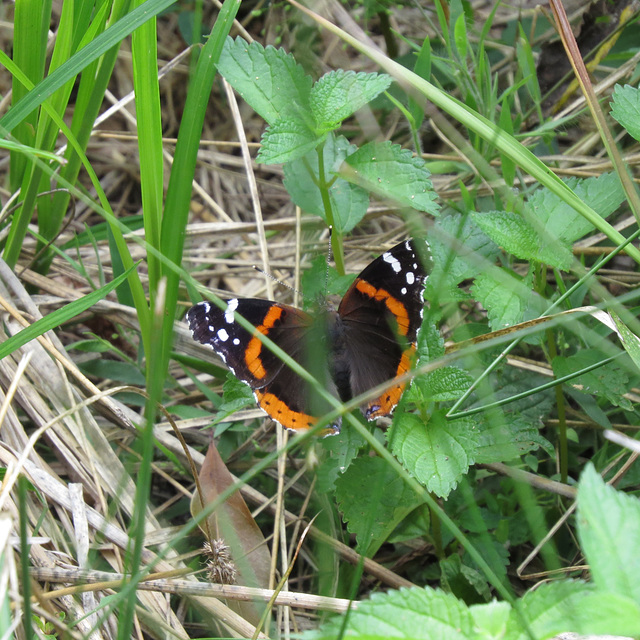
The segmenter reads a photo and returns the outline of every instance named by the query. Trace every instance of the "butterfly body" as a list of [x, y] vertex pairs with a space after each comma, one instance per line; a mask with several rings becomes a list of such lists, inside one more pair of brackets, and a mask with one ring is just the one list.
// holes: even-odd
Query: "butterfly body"
[[[428, 248], [425, 242], [410, 240], [397, 245], [370, 263], [356, 278], [336, 310], [324, 306], [312, 314], [290, 306], [259, 299], [230, 299], [223, 310], [208, 302], [199, 303], [189, 310], [187, 318], [194, 339], [213, 348], [237, 377], [250, 386], [261, 408], [272, 418], [290, 430], [310, 429], [320, 417], [332, 409], [332, 405], [317, 392], [315, 387], [287, 365], [260, 340], [259, 334], [266, 336], [312, 375], [324, 388], [344, 402], [386, 383], [383, 392], [360, 407], [368, 421], [391, 414], [407, 385], [406, 381], [396, 380], [411, 370], [424, 302], [422, 297], [429, 266]], [[341, 422], [339, 417], [323, 433], [328, 434], [339, 433]], [[256, 329], [251, 333], [236, 320], [236, 313], [242, 316]]]

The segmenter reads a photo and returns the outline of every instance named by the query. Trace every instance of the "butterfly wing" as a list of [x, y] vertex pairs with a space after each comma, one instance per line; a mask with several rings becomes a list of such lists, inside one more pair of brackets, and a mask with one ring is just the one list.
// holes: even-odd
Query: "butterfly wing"
[[[265, 335], [294, 360], [307, 369], [315, 358], [311, 358], [314, 333], [313, 319], [306, 313], [293, 307], [258, 299], [231, 299], [224, 310], [209, 302], [201, 302], [190, 309], [187, 314], [187, 320], [195, 340], [214, 349], [232, 371], [236, 377], [250, 386], [261, 408], [272, 418], [288, 429], [305, 430], [311, 427], [329, 406], [318, 402], [317, 395], [306, 381], [288, 366], [260, 340], [257, 334]], [[236, 320], [236, 314], [240, 315], [256, 328], [253, 332], [247, 330]], [[337, 433], [341, 424], [337, 420], [324, 433]]]
[[379, 396], [371, 400], [361, 408], [366, 418], [372, 420], [392, 413], [407, 385], [407, 381], [397, 382], [398, 378], [410, 371], [415, 355], [417, 336], [421, 323], [424, 304], [423, 295], [426, 279], [431, 267], [427, 243], [420, 240], [409, 240], [395, 246], [370, 263], [358, 276], [345, 295], [338, 309], [345, 337], [346, 354], [350, 369], [350, 382], [352, 394], [357, 396], [389, 380], [389, 385]]

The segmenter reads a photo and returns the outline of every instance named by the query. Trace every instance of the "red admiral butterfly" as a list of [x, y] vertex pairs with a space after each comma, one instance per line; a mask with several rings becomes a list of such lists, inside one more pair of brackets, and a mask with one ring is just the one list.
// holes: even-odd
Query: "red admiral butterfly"
[[[383, 393], [364, 404], [360, 409], [368, 420], [390, 415], [404, 392], [408, 382], [397, 382], [398, 378], [409, 371], [413, 363], [424, 303], [423, 292], [430, 265], [428, 246], [424, 241], [408, 240], [397, 245], [374, 260], [357, 277], [344, 296], [337, 310], [325, 308], [313, 315], [293, 307], [260, 299], [229, 299], [225, 310], [205, 301], [194, 306], [187, 312], [187, 320], [195, 340], [213, 348], [238, 378], [250, 386], [260, 407], [272, 418], [289, 430], [307, 430], [332, 407], [317, 394], [311, 385], [284, 363], [261, 342], [256, 333], [264, 334], [344, 402], [385, 382], [389, 383]], [[236, 312], [257, 328], [252, 335], [234, 319]], [[341, 421], [339, 417], [323, 433], [329, 436], [340, 432]]]

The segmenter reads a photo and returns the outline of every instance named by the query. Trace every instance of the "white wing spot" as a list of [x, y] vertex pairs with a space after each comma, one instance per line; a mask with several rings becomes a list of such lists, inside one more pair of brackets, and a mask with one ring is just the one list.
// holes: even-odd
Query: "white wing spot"
[[405, 241], [404, 245], [407, 251], [411, 252], [413, 256], [413, 251], [409, 240], [408, 240], [406, 241]]
[[401, 294], [404, 295], [408, 294], [407, 293], [407, 288], [405, 287], [404, 286], [401, 290]]
[[234, 312], [238, 306], [238, 298], [228, 300], [227, 307], [224, 314], [225, 320], [228, 324], [234, 323]]
[[240, 344], [240, 340], [238, 338], [234, 338], [233, 343], [233, 344], [237, 346], [238, 345]]
[[211, 308], [209, 303], [207, 301], [203, 301], [201, 304], [204, 309], [206, 314], [209, 314]]
[[401, 266], [399, 260], [389, 253], [390, 252], [385, 252], [382, 257], [384, 261], [391, 265], [394, 272], [399, 273], [401, 270]]
[[218, 339], [222, 342], [226, 342], [229, 338], [229, 335], [227, 331], [223, 328], [222, 328], [217, 331], [217, 335]]
[[415, 274], [412, 272], [407, 272], [406, 275], [406, 280], [409, 285], [413, 285], [415, 281]]

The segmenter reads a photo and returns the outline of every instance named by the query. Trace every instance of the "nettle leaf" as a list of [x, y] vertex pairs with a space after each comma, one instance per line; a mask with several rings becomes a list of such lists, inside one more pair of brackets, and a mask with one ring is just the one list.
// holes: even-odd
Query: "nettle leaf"
[[310, 100], [311, 108], [319, 130], [330, 130], [335, 128], [344, 120], [388, 88], [392, 80], [390, 76], [383, 74], [336, 70], [328, 73], [321, 77], [314, 85], [311, 91]]
[[[540, 188], [533, 193], [528, 202], [529, 210], [545, 231], [545, 237], [544, 241], [548, 243], [550, 238], [558, 239], [569, 250], [572, 243], [594, 230], [594, 226], [557, 195], [545, 188]], [[619, 179], [615, 173], [606, 173], [599, 176], [581, 180], [574, 177], [563, 181], [583, 201], [587, 204], [605, 220], [617, 210], [624, 198], [624, 193]]]
[[616, 85], [612, 98], [611, 107], [611, 116], [620, 123], [632, 137], [640, 142], [640, 90], [629, 85], [620, 86]]
[[322, 448], [326, 453], [317, 469], [316, 478], [316, 491], [321, 494], [333, 491], [337, 478], [348, 469], [350, 465], [366, 442], [357, 430], [347, 426], [338, 434], [329, 438], [323, 438], [320, 442]]
[[444, 339], [441, 333], [434, 323], [427, 318], [425, 318], [418, 335], [417, 354], [418, 354], [419, 364], [425, 364], [445, 355]]
[[[529, 640], [532, 636], [536, 638], [551, 638], [563, 632], [574, 631], [580, 624], [578, 611], [581, 600], [586, 596], [594, 592], [593, 586], [580, 581], [565, 580], [540, 584], [535, 590], [527, 592], [521, 600], [520, 615], [512, 610], [506, 632], [504, 637], [513, 640]], [[521, 615], [526, 618], [530, 631], [523, 629]]]
[[465, 371], [456, 367], [451, 366], [449, 367], [441, 367], [430, 373], [417, 379], [415, 384], [419, 385], [423, 397], [432, 402], [445, 402], [455, 400], [461, 396], [472, 384], [473, 378]]
[[255, 405], [255, 400], [251, 388], [245, 383], [239, 380], [229, 371], [223, 387], [223, 400], [218, 409], [218, 418], [222, 419], [246, 407]]
[[570, 250], [561, 244], [550, 239], [542, 239], [533, 227], [520, 215], [510, 212], [497, 211], [478, 214], [474, 214], [474, 220], [478, 225], [493, 241], [507, 252], [521, 259], [545, 263], [558, 268], [566, 270], [570, 268], [572, 259], [572, 254]]
[[500, 419], [495, 419], [496, 414], [492, 411], [489, 416], [483, 416], [482, 421], [477, 430], [477, 436], [478, 442], [475, 463], [482, 464], [511, 461], [535, 449], [544, 444], [546, 452], [550, 449], [552, 456], [554, 450], [552, 445], [541, 436], [537, 428], [521, 416], [513, 415], [504, 416]]
[[577, 527], [582, 549], [587, 557], [594, 583], [603, 591], [632, 597], [636, 602], [640, 602], [640, 555], [637, 551], [640, 547], [640, 502], [638, 498], [615, 490], [604, 482], [592, 464], [588, 464], [581, 475], [578, 490], [578, 512]]
[[239, 37], [234, 39], [227, 37], [217, 66], [219, 72], [254, 110], [269, 124], [273, 124], [280, 119], [290, 117], [298, 120], [310, 110], [309, 101], [312, 83], [312, 78], [306, 74], [303, 68], [295, 62], [293, 56], [280, 49], [269, 46], [265, 48], [257, 42], [249, 43]]
[[483, 306], [487, 311], [490, 326], [494, 330], [502, 329], [516, 324], [524, 320], [529, 311], [535, 310], [539, 316], [544, 310], [543, 300], [531, 288], [531, 275], [525, 281], [513, 273], [504, 269], [494, 268], [489, 271], [478, 276], [471, 288], [472, 294]]
[[[628, 390], [629, 380], [627, 372], [615, 362], [610, 362], [584, 374], [579, 375], [570, 382], [574, 385], [581, 385], [583, 393], [601, 396], [614, 405], [619, 406], [628, 411], [633, 411], [633, 406], [629, 399], [623, 397]], [[559, 356], [553, 359], [552, 364], [554, 372], [558, 377], [565, 376], [601, 362], [604, 356], [601, 351], [589, 349], [584, 349], [573, 355], [568, 357]]]
[[417, 416], [412, 414], [396, 415], [387, 436], [392, 453], [397, 457], [412, 475], [432, 492], [441, 497], [446, 497], [456, 486], [461, 477], [467, 472], [470, 465], [474, 463], [477, 444], [476, 422], [470, 418], [455, 420], [447, 420], [441, 410], [431, 415], [427, 424]]
[[436, 194], [429, 178], [430, 174], [423, 159], [413, 156], [409, 151], [388, 141], [384, 142], [369, 142], [344, 159], [345, 163], [340, 170], [340, 175], [350, 182], [360, 185], [384, 199], [388, 199], [405, 206], [434, 215], [438, 215], [439, 207]]
[[290, 119], [281, 119], [268, 126], [262, 136], [260, 149], [256, 158], [257, 162], [264, 164], [276, 164], [288, 162], [301, 158], [317, 147], [323, 140], [298, 120]]
[[[319, 216], [328, 223], [321, 195], [317, 185], [318, 177], [318, 154], [314, 151], [296, 161], [284, 164], [284, 186], [295, 204], [305, 211]], [[365, 190], [338, 177], [333, 180], [329, 188], [329, 194], [333, 210], [335, 230], [341, 234], [351, 231], [365, 216], [369, 203], [369, 195]], [[334, 167], [341, 164], [345, 157], [355, 149], [343, 136], [336, 137], [329, 133], [324, 145], [324, 159], [325, 175], [332, 176]]]
[[506, 638], [505, 632], [512, 608], [509, 603], [494, 600], [485, 604], [471, 605], [469, 608], [474, 621], [474, 626], [483, 632], [482, 637], [487, 639], [494, 638]]
[[356, 535], [358, 552], [371, 558], [395, 528], [406, 516], [423, 502], [409, 486], [385, 460], [377, 457], [362, 457], [355, 460], [344, 473], [336, 480], [336, 497], [349, 531]]
[[438, 219], [429, 238], [433, 260], [433, 267], [432, 272], [427, 281], [426, 296], [429, 300], [437, 298], [442, 301], [443, 288], [447, 287], [451, 288], [455, 287], [464, 280], [477, 276], [484, 261], [493, 264], [500, 252], [499, 248], [475, 222], [471, 215], [449, 214]]
[[359, 601], [357, 609], [351, 609], [344, 630], [342, 626], [344, 621], [343, 617], [334, 617], [317, 629], [305, 632], [302, 637], [306, 640], [334, 640], [339, 637], [375, 640], [385, 640], [389, 638], [403, 638], [415, 640], [478, 640], [485, 637], [476, 632], [470, 612], [466, 604], [451, 594], [429, 588], [414, 587], [409, 589], [405, 588], [385, 593], [374, 593], [369, 600]]

